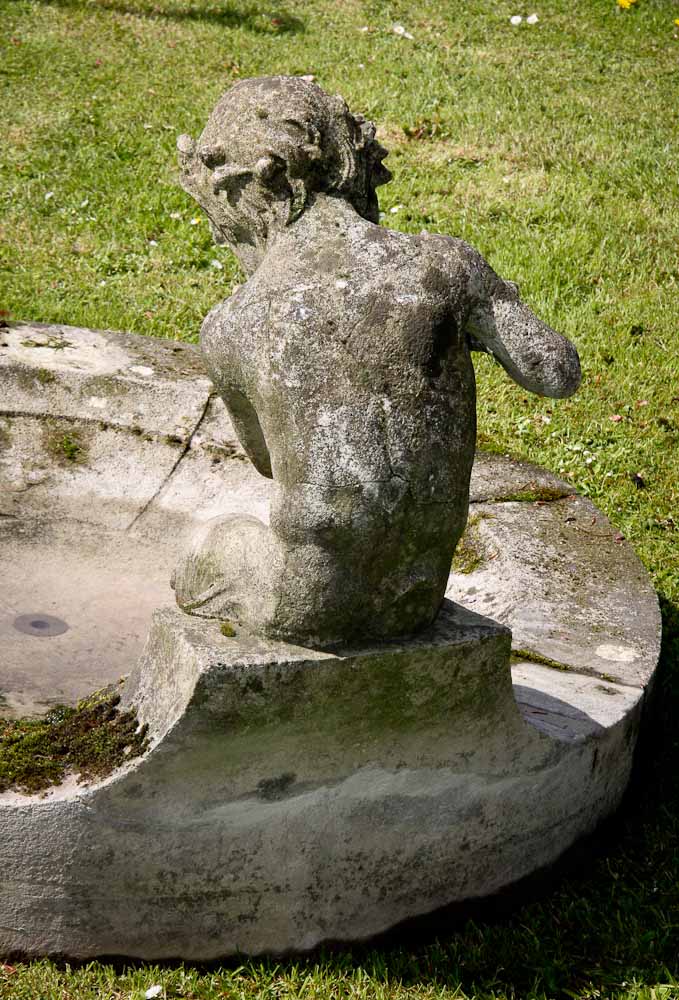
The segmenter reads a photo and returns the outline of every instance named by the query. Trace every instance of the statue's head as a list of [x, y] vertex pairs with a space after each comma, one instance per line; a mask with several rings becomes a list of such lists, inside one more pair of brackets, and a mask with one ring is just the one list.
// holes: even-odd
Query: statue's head
[[361, 116], [352, 114], [341, 97], [328, 95], [314, 83], [299, 77], [278, 76], [243, 80], [223, 94], [198, 141], [182, 135], [178, 141], [182, 186], [193, 196], [209, 216], [216, 242], [225, 242], [237, 248], [262, 248], [271, 230], [291, 223], [302, 214], [316, 193], [322, 192], [346, 199], [363, 216], [371, 221], [378, 221], [377, 186], [391, 179], [382, 162], [387, 153], [375, 138], [375, 126]]

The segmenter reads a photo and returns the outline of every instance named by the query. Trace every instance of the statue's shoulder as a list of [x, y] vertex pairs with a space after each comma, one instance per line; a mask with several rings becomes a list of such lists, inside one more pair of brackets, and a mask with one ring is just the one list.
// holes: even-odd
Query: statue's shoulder
[[259, 349], [269, 327], [272, 304], [276, 301], [276, 294], [256, 271], [246, 282], [234, 288], [233, 293], [214, 306], [206, 316], [201, 327], [200, 340], [203, 350], [207, 352], [219, 352], [224, 358], [229, 357], [233, 363]]
[[204, 321], [203, 328], [210, 327], [224, 323], [233, 323], [245, 312], [252, 309], [256, 302], [267, 294], [266, 289], [261, 288], [262, 282], [257, 280], [257, 273], [242, 284], [235, 285], [230, 294], [214, 306], [206, 316]]
[[419, 235], [423, 249], [444, 266], [455, 269], [469, 266], [474, 257], [478, 255], [470, 245], [460, 238], [444, 234], [437, 234], [424, 231]]

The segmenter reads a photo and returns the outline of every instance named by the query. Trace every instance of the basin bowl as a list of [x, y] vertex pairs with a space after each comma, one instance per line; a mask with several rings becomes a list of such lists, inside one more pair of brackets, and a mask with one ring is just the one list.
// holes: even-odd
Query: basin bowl
[[192, 345], [105, 331], [24, 323], [0, 329], [0, 715], [37, 715], [129, 676], [123, 699], [149, 727], [150, 750], [104, 779], [84, 784], [76, 775], [39, 796], [9, 791], [0, 796], [0, 949], [5, 953], [207, 959], [228, 955], [305, 951], [325, 941], [360, 941], [443, 906], [491, 895], [552, 863], [618, 807], [629, 779], [637, 736], [659, 656], [660, 621], [656, 595], [634, 551], [596, 506], [551, 472], [481, 451], [473, 468], [469, 525], [451, 571], [445, 606], [432, 629], [413, 640], [322, 651], [220, 632], [219, 623], [185, 616], [174, 604], [170, 574], [196, 526], [217, 515], [243, 513], [267, 520], [270, 484], [253, 469]]

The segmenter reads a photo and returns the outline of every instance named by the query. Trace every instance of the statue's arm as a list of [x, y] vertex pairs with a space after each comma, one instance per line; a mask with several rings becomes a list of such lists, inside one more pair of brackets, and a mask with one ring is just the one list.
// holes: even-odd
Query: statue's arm
[[457, 254], [462, 257], [467, 277], [467, 290], [469, 305], [465, 328], [471, 348], [492, 354], [519, 385], [532, 392], [548, 397], [565, 397], [575, 392], [579, 385], [581, 376], [578, 354], [573, 344], [542, 321], [522, 302], [516, 285], [499, 277], [479, 253], [466, 244], [457, 241]]
[[270, 454], [264, 436], [257, 413], [246, 395], [229, 385], [220, 390], [222, 397], [229, 412], [238, 438], [243, 448], [257, 471], [264, 477], [273, 478]]
[[202, 325], [200, 339], [203, 357], [210, 376], [230, 415], [237, 438], [257, 471], [266, 478], [273, 478], [271, 459], [265, 436], [247, 383], [242, 374], [242, 361], [239, 344], [248, 339], [248, 329], [243, 330], [230, 312], [233, 297], [214, 307], [206, 317]]

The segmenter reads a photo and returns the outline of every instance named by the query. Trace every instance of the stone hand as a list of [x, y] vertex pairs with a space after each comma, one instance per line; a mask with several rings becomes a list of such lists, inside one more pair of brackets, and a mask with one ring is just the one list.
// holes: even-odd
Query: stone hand
[[466, 328], [472, 349], [484, 351], [494, 356], [512, 378], [525, 389], [540, 395], [557, 398], [570, 396], [578, 389], [581, 377], [578, 354], [573, 344], [542, 321], [520, 300], [518, 288], [514, 283], [501, 279], [477, 252], [469, 248], [472, 271], [472, 304]]

